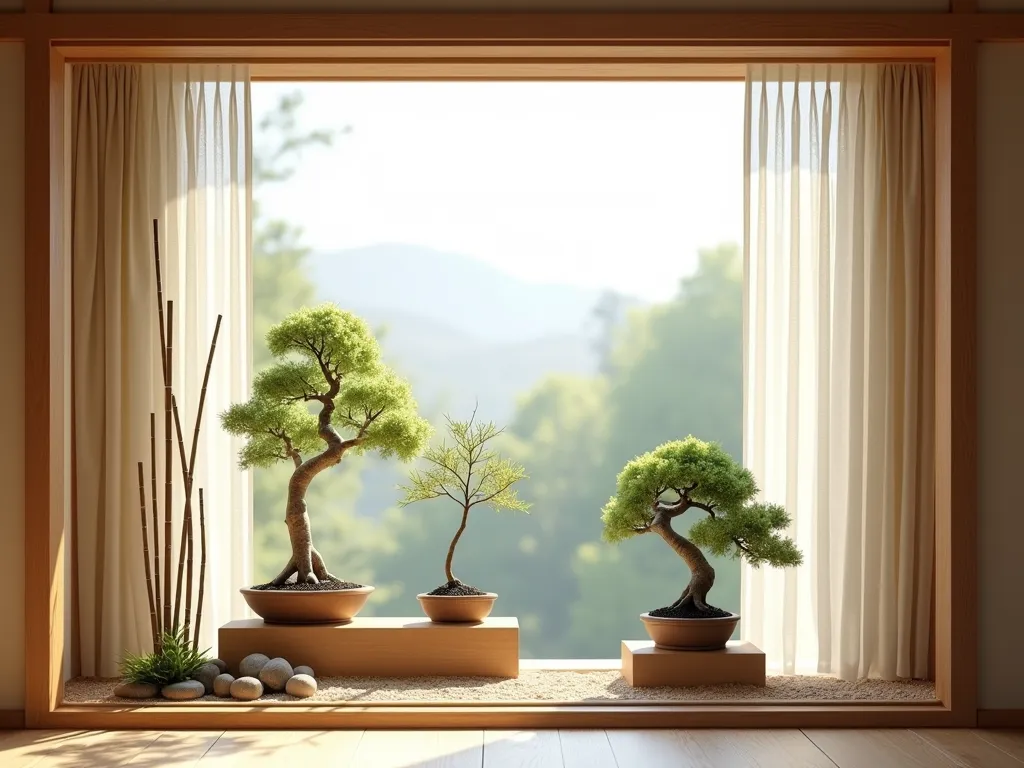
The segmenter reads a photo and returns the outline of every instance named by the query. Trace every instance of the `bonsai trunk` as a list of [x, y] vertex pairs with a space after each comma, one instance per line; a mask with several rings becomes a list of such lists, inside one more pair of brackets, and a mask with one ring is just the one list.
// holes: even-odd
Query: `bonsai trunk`
[[361, 436], [344, 442], [331, 425], [331, 418], [335, 409], [333, 398], [338, 393], [338, 382], [334, 381], [328, 394], [322, 397], [323, 407], [319, 415], [319, 435], [328, 444], [328, 448], [320, 454], [302, 462], [297, 452], [291, 452], [296, 466], [289, 482], [285, 521], [289, 531], [292, 555], [285, 567], [272, 582], [276, 587], [284, 584], [293, 574], [297, 574], [296, 582], [316, 584], [323, 580], [338, 580], [328, 570], [321, 555], [313, 546], [309, 519], [304, 497], [310, 483], [315, 476], [340, 462], [344, 453], [348, 448], [361, 443]]
[[712, 588], [715, 580], [715, 571], [698, 547], [674, 530], [671, 525], [671, 518], [659, 513], [649, 528], [655, 532], [685, 561], [691, 573], [690, 582], [679, 598], [671, 607], [676, 608], [690, 603], [697, 609], [703, 611], [711, 610], [706, 601], [707, 595]]
[[451, 542], [447, 555], [445, 563], [445, 572], [448, 583], [459, 581], [454, 575], [452, 568], [453, 558], [456, 546], [467, 526], [470, 508], [467, 504], [464, 508], [460, 526]]

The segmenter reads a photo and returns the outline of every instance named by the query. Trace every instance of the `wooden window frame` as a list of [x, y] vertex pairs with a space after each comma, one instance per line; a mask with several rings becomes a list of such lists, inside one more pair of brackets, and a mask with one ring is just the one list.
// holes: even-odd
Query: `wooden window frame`
[[[977, 13], [973, 1], [953, 0], [949, 13], [586, 13], [336, 14], [52, 13], [48, 0], [27, 0], [25, 12], [0, 14], [0, 39], [25, 43], [25, 455], [37, 458], [25, 467], [25, 619], [26, 725], [32, 728], [265, 728], [844, 727], [974, 727], [978, 717], [976, 300], [976, 72], [979, 41], [1024, 41], [1024, 14]], [[924, 60], [934, 62], [937, 74], [936, 199], [936, 436], [935, 703], [688, 703], [675, 706], [626, 704], [485, 706], [304, 705], [184, 705], [87, 707], [63, 704], [65, 565], [70, 504], [69, 409], [69, 148], [67, 67], [71, 61], [198, 60], [250, 61], [261, 78], [336, 77], [361, 66], [366, 77], [425, 75], [441, 80], [446, 64], [457, 79], [537, 76], [560, 79], [650, 79], [659, 71], [669, 78], [735, 78], [748, 61], [803, 61]]]

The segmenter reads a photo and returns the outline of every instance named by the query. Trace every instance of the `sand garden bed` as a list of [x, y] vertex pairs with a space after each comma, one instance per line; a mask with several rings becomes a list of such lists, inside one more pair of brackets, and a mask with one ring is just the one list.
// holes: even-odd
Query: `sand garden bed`
[[[425, 678], [318, 678], [318, 689], [312, 698], [299, 699], [283, 693], [264, 695], [258, 702], [301, 702], [305, 704], [385, 704], [542, 702], [568, 704], [612, 702], [640, 704], [721, 701], [885, 701], [927, 703], [935, 700], [934, 684], [926, 681], [898, 681], [864, 680], [852, 682], [825, 676], [769, 676], [765, 687], [734, 685], [679, 688], [632, 688], [617, 670], [557, 670], [527, 669], [516, 679], [455, 677]], [[181, 706], [198, 703], [251, 704], [208, 696], [189, 702], [169, 702], [163, 699], [137, 700], [114, 697], [113, 691], [119, 681], [115, 679], [76, 678], [66, 683], [64, 701], [68, 704], [131, 704], [136, 706], [158, 704]]]

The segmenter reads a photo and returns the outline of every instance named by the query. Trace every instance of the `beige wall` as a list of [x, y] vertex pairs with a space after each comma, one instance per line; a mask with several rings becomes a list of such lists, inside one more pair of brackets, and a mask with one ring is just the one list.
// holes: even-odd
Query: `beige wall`
[[946, 11], [950, 0], [54, 0], [54, 8], [64, 12], [116, 10], [153, 11], [170, 10], [288, 10], [292, 11], [357, 10], [371, 11], [510, 10], [621, 10], [637, 11], [663, 9], [684, 10], [754, 10], [766, 11], [781, 10], [828, 11], [861, 10], [888, 11]]
[[23, 703], [24, 640], [22, 631], [24, 611], [23, 593], [24, 575], [23, 532], [24, 508], [22, 447], [24, 442], [24, 366], [23, 319], [24, 189], [23, 45], [8, 43], [0, 45], [0, 269], [4, 278], [0, 282], [0, 420], [3, 435], [0, 441], [0, 486], [3, 490], [3, 502], [0, 506], [0, 611], [4, 623], [0, 631], [0, 708], [20, 708]]
[[[1024, 407], [1019, 403], [1024, 386], [1024, 239], [1019, 225], [1024, 208], [1024, 45], [985, 45], [981, 51], [979, 99], [979, 447], [980, 489], [977, 512], [980, 520], [980, 705], [985, 708], [1024, 708], [1024, 670], [1017, 644], [1024, 631], [1024, 602], [1020, 598], [1024, 561], [1019, 550], [1024, 539], [1024, 505], [1018, 479], [1024, 454]], [[0, 286], [0, 424], [4, 424], [4, 439], [0, 441], [0, 485], [4, 490], [4, 503], [0, 508], [3, 534], [0, 538], [0, 607], [7, 623], [0, 633], [0, 708], [20, 707], [23, 700], [23, 551], [23, 294], [23, 55], [21, 45], [4, 44], [0, 46], [0, 206], [0, 263], [4, 276]], [[137, 5], [145, 0], [63, 0], [62, 6]], [[267, 6], [282, 0], [215, 0], [220, 7]], [[931, 0], [900, 0], [899, 6], [935, 7]], [[750, 7], [761, 7], [784, 0], [741, 0]], [[690, 7], [715, 0], [689, 0]], [[788, 7], [798, 7], [804, 0], [788, 0]], [[856, 0], [839, 0], [830, 5], [848, 5]], [[176, 0], [179, 7], [194, 0]], [[989, 5], [1011, 0], [988, 0]], [[1011, 1], [1024, 8], [1024, 0]], [[148, 3], [168, 7], [171, 3]]]
[[1021, 228], [1024, 195], [1024, 45], [984, 45], [979, 64], [979, 122], [978, 145], [979, 175], [978, 329], [979, 335], [979, 468], [980, 704], [983, 708], [1024, 708], [1024, 671], [1019, 644], [1024, 628], [1024, 559], [1021, 548], [1024, 541], [1024, 494], [1020, 482], [1024, 453], [1024, 232]]

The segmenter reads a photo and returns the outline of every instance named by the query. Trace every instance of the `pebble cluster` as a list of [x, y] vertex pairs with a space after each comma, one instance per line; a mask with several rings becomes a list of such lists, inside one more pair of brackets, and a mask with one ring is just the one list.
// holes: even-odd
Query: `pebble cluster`
[[161, 688], [154, 684], [146, 683], [122, 683], [114, 689], [114, 696], [135, 699], [154, 698], [158, 696], [175, 701], [188, 701], [211, 695], [243, 701], [253, 701], [259, 699], [265, 692], [278, 693], [283, 692], [298, 698], [309, 698], [317, 692], [317, 684], [313, 669], [307, 666], [294, 667], [284, 658], [270, 658], [263, 654], [256, 653], [246, 656], [240, 663], [237, 678], [228, 673], [227, 664], [221, 660], [215, 659], [198, 670], [192, 680], [166, 685]]

